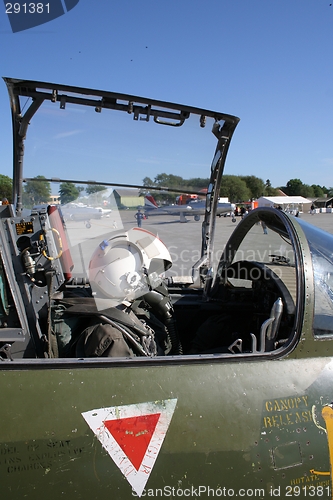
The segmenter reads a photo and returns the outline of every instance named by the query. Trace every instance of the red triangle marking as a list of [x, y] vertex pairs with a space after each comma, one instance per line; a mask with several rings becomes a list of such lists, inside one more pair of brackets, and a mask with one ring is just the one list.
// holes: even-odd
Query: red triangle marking
[[160, 416], [160, 413], [146, 415], [126, 418], [110, 420], [105, 421], [104, 425], [112, 435], [133, 465], [138, 472], [150, 442]]

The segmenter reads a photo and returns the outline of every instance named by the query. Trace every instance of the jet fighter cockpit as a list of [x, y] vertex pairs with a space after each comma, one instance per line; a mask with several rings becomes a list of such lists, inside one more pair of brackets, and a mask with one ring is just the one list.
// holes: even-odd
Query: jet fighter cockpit
[[[0, 358], [15, 363], [75, 362], [93, 357], [95, 362], [110, 362], [124, 358], [129, 362], [180, 359], [184, 362], [225, 361], [263, 357], [308, 356], [304, 341], [321, 351], [332, 337], [333, 289], [332, 236], [283, 211], [270, 208], [256, 208], [234, 227], [230, 238], [225, 238], [225, 227], [230, 219], [217, 217], [226, 156], [239, 118], [218, 112], [134, 96], [48, 83], [5, 78], [13, 117], [13, 194], [10, 205], [0, 206], [1, 267], [0, 272]], [[171, 211], [162, 208], [177, 205], [177, 200], [187, 197], [201, 201], [205, 208], [190, 221], [184, 214], [175, 221]], [[92, 340], [86, 329], [95, 332], [97, 324], [108, 324], [90, 350], [78, 349]], [[125, 354], [110, 355], [109, 346], [120, 339], [128, 346]], [[152, 218], [144, 208], [147, 201], [163, 209]], [[118, 326], [118, 336], [110, 340], [105, 330]], [[134, 315], [121, 324], [122, 312], [130, 309]], [[193, 174], [190, 179], [180, 176], [184, 166]], [[159, 338], [160, 349], [153, 346], [153, 335]], [[114, 295], [110, 290], [124, 291], [124, 296]], [[99, 300], [98, 291], [109, 291]], [[163, 266], [149, 267], [157, 262], [164, 262]]]

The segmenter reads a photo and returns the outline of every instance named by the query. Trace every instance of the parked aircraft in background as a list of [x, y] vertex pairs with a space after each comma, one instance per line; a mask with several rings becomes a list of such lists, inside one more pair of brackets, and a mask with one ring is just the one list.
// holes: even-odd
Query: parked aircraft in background
[[[194, 221], [200, 221], [200, 217], [205, 214], [206, 200], [193, 199], [186, 204], [163, 205], [159, 207], [151, 195], [146, 195], [144, 211], [146, 217], [159, 215], [174, 216], [179, 216], [180, 223], [188, 222], [187, 217], [193, 216]], [[233, 212], [235, 208], [234, 204], [222, 202], [217, 202], [216, 215], [220, 216], [224, 214]]]
[[61, 212], [63, 216], [64, 221], [89, 221], [92, 219], [99, 219], [110, 214], [113, 210], [104, 209], [100, 207], [93, 207], [85, 205], [81, 203], [76, 203], [69, 203], [60, 206]]

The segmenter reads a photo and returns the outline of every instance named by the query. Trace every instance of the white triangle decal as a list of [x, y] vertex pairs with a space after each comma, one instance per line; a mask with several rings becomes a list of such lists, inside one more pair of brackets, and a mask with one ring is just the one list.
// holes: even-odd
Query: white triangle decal
[[132, 487], [140, 498], [144, 489], [154, 465], [169, 426], [177, 403], [177, 399], [159, 401], [97, 409], [81, 413], [91, 429]]

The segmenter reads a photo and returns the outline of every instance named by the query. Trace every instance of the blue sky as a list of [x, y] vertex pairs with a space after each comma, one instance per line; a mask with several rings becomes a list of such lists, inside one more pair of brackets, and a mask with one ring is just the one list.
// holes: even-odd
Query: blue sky
[[[333, 6], [330, 0], [125, 0], [119, 2], [108, 0], [80, 0], [77, 6], [66, 14], [44, 25], [13, 34], [3, 5], [0, 15], [0, 58], [1, 76], [47, 81], [140, 95], [212, 109], [236, 115], [241, 118], [230, 147], [225, 173], [240, 175], [255, 175], [265, 180], [269, 178], [274, 186], [283, 186], [290, 178], [300, 178], [304, 183], [333, 186]], [[0, 82], [0, 123], [1, 173], [11, 176], [11, 121], [6, 86]], [[184, 178], [191, 178], [191, 172], [181, 172]]]

